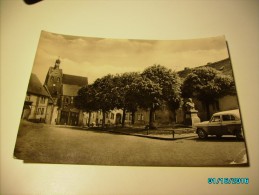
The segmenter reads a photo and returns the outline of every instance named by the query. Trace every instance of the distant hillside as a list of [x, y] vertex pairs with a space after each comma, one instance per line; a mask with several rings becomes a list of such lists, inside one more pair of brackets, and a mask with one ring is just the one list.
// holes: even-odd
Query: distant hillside
[[[228, 58], [220, 61], [219, 61], [211, 63], [206, 64], [208, 65], [198, 66], [201, 67], [211, 67], [216, 69], [220, 71], [224, 74], [227, 75], [231, 75], [229, 76], [233, 77], [232, 65], [230, 59]], [[192, 68], [186, 68], [183, 70], [178, 72], [179, 76], [182, 78], [184, 78], [191, 72]], [[198, 68], [197, 66], [196, 68]]]

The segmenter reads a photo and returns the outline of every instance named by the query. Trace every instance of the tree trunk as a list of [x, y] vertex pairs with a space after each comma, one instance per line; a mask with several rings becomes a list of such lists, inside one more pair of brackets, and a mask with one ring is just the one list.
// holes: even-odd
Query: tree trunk
[[89, 111], [88, 126], [89, 127], [90, 127], [91, 117], [91, 111]]
[[106, 127], [105, 126], [105, 119], [106, 115], [105, 117], [106, 111], [103, 110], [102, 112], [103, 114], [102, 124], [102, 128]]
[[135, 121], [135, 112], [137, 111], [132, 111], [132, 115], [131, 124], [134, 125]]
[[210, 115], [209, 104], [210, 106], [209, 102], [206, 102], [205, 105], [206, 105], [206, 109], [207, 119], [208, 121], [210, 119]]
[[122, 127], [126, 126], [125, 125], [126, 111], [126, 109], [124, 107], [123, 109], [122, 122]]
[[153, 121], [154, 123], [154, 109], [152, 108], [150, 109], [149, 118], [149, 129], [154, 129], [155, 127]]
[[173, 115], [172, 119], [173, 121], [171, 122], [176, 123], [176, 110], [174, 108], [172, 111]]

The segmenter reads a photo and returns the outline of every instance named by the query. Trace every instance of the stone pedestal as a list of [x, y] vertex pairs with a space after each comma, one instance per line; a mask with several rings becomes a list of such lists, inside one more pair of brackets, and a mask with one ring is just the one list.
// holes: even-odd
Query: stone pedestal
[[195, 123], [199, 123], [200, 121], [200, 119], [197, 114], [199, 112], [196, 110], [191, 110], [185, 113], [185, 122], [184, 120], [185, 125], [194, 126]]

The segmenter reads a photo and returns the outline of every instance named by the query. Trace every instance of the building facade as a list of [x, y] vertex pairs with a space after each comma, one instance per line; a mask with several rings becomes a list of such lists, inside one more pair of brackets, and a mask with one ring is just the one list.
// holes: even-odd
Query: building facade
[[50, 94], [53, 99], [51, 123], [52, 124], [69, 125], [76, 126], [83, 123], [83, 112], [75, 107], [74, 102], [74, 97], [77, 96], [77, 93], [80, 88], [88, 85], [88, 81], [87, 77], [83, 77], [79, 76], [64, 74], [60, 67], [61, 61], [57, 58], [53, 67], [50, 67], [46, 77], [44, 85], [45, 85]]
[[48, 93], [38, 78], [35, 74], [31, 74], [29, 82], [25, 100], [24, 103], [23, 110], [21, 118], [24, 119], [35, 122], [47, 122], [48, 112], [47, 112], [49, 104], [51, 104], [51, 99]]

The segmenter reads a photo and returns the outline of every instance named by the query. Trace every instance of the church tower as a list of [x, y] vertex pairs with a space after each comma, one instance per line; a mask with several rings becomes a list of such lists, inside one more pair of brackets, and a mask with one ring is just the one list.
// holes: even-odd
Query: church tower
[[54, 66], [49, 68], [49, 70], [46, 76], [45, 83], [44, 83], [45, 85], [48, 89], [51, 95], [54, 99], [59, 98], [60, 94], [61, 96], [62, 80], [62, 75], [63, 77], [62, 69], [60, 69], [61, 60], [59, 59], [58, 58], [55, 62]]

